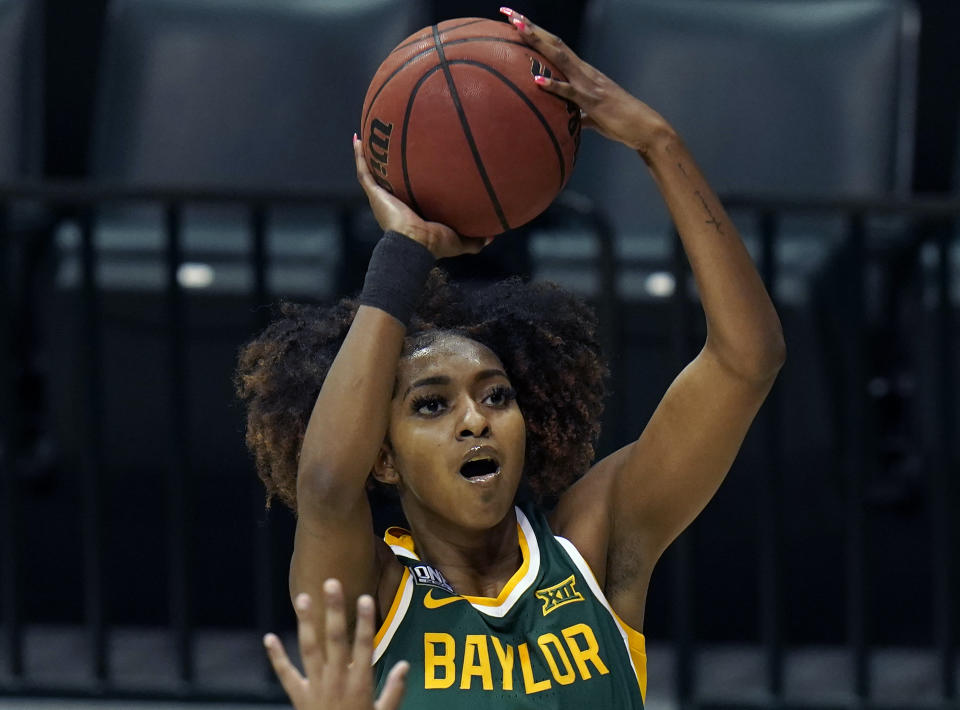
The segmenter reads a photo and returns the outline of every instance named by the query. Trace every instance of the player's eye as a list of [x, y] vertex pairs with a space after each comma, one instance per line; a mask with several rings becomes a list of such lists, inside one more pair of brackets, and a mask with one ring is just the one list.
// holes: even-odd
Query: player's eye
[[507, 405], [516, 398], [516, 393], [513, 388], [505, 385], [499, 385], [492, 388], [484, 397], [481, 401], [485, 404], [496, 407], [503, 407]]
[[442, 397], [435, 395], [427, 395], [414, 398], [411, 403], [411, 410], [416, 414], [427, 416], [434, 416], [443, 412], [446, 408], [446, 400]]

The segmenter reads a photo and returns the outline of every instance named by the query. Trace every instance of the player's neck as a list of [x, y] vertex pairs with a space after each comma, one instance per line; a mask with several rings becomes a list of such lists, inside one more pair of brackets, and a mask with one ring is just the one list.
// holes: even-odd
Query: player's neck
[[418, 555], [423, 561], [440, 570], [457, 593], [468, 596], [495, 597], [522, 564], [522, 555], [518, 541], [516, 512], [512, 508], [503, 520], [491, 529], [481, 534], [474, 531], [455, 530], [434, 523], [417, 525], [411, 520], [412, 530]]

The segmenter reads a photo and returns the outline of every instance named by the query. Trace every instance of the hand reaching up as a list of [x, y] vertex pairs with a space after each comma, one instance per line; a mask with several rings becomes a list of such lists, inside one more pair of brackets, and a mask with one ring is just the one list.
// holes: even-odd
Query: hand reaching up
[[296, 599], [299, 643], [304, 675], [293, 665], [276, 634], [266, 634], [264, 641], [271, 663], [295, 710], [397, 710], [405, 690], [405, 678], [410, 665], [402, 660], [390, 670], [385, 687], [377, 701], [373, 700], [373, 675], [371, 667], [374, 632], [374, 601], [366, 594], [357, 600], [356, 630], [351, 650], [349, 643], [342, 588], [339, 581], [331, 579], [324, 583], [325, 605], [325, 639], [320, 639], [316, 623], [317, 617], [309, 595], [301, 594]]

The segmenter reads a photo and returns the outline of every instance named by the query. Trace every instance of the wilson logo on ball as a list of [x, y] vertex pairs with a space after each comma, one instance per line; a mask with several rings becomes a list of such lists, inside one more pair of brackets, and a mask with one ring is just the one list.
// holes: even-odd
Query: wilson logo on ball
[[535, 77], [538, 76], [542, 76], [546, 78], [552, 78], [553, 74], [550, 68], [544, 65], [535, 58], [530, 56], [531, 66], [531, 75]]
[[388, 170], [390, 137], [394, 125], [385, 123], [375, 117], [371, 123], [368, 145], [370, 157], [368, 161], [375, 180], [379, 185], [393, 194], [394, 190], [388, 179]]
[[578, 154], [581, 141], [581, 111], [579, 106], [575, 103], [568, 100], [566, 104], [569, 117], [567, 128], [569, 134], [574, 141], [574, 160]]

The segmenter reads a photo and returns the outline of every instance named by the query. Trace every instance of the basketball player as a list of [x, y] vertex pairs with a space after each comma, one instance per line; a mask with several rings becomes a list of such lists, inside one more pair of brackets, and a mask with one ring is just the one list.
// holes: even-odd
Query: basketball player
[[[405, 708], [641, 708], [647, 680], [642, 622], [650, 574], [664, 549], [698, 515], [722, 482], [786, 355], [779, 319], [740, 237], [682, 141], [663, 117], [575, 55], [557, 38], [505, 7], [519, 37], [558, 66], [569, 81], [536, 77], [541, 88], [581, 106], [584, 125], [638, 153], [664, 197], [692, 266], [708, 327], [703, 349], [674, 380], [637, 440], [592, 464], [606, 374], [595, 336], [595, 317], [585, 305], [557, 287], [510, 281], [468, 294], [431, 271], [436, 259], [479, 251], [485, 244], [423, 219], [374, 183], [358, 140], [353, 142], [359, 179], [384, 234], [371, 257], [362, 294], [326, 310], [285, 304], [282, 316], [240, 354], [237, 389], [248, 405], [248, 439], [267, 491], [295, 509], [298, 516], [290, 574], [290, 592], [319, 598], [326, 578], [339, 577], [348, 611], [363, 594], [374, 597], [378, 627], [374, 642], [375, 675], [380, 688], [395, 661], [410, 660]], [[390, 528], [382, 541], [373, 535], [367, 479], [396, 492], [408, 529]], [[549, 513], [537, 502], [556, 500]]]

